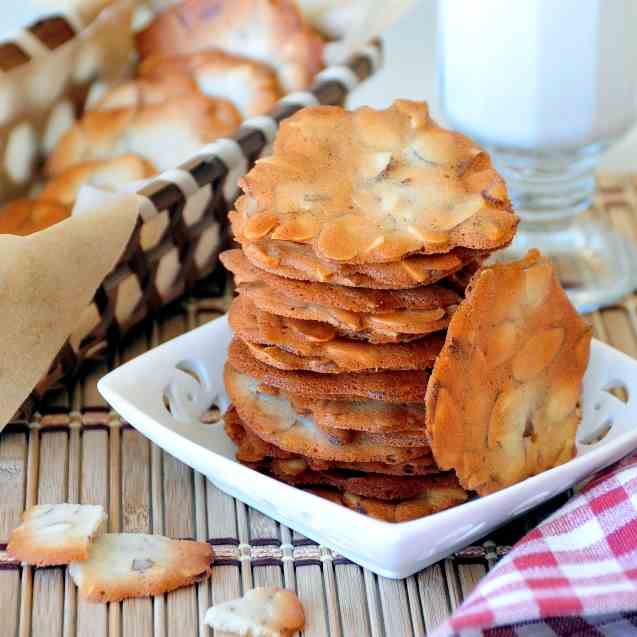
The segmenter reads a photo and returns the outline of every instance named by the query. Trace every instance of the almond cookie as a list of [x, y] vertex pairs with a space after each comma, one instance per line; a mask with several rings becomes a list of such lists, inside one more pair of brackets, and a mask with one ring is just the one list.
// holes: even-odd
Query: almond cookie
[[95, 602], [112, 602], [134, 597], [144, 597], [158, 595], [201, 581], [210, 575], [214, 558], [212, 548], [208, 543], [183, 540], [176, 540], [157, 535], [124, 533], [120, 534], [107, 534], [100, 537], [90, 546], [88, 559], [72, 563], [68, 569], [83, 599]]
[[300, 467], [294, 460], [273, 460], [266, 463], [258, 463], [253, 466], [256, 470], [293, 486], [321, 486], [333, 487], [340, 491], [347, 492], [360, 496], [392, 501], [414, 497], [429, 485], [428, 477], [410, 477], [375, 474], [360, 474], [346, 470], [317, 471], [309, 470], [299, 471]]
[[236, 334], [245, 341], [255, 358], [280, 369], [299, 369], [324, 373], [335, 373], [373, 371], [384, 369], [395, 370], [430, 369], [444, 342], [443, 336], [438, 334], [430, 335], [409, 343], [395, 343], [380, 345], [371, 344], [364, 341], [339, 338], [334, 328], [324, 323], [282, 317], [258, 310], [248, 298], [241, 296], [234, 299], [228, 314], [229, 322]]
[[463, 486], [484, 496], [567, 461], [574, 456], [576, 430], [580, 419], [579, 404], [582, 380], [588, 361], [592, 330], [576, 312], [558, 281], [550, 261], [532, 250], [524, 260], [484, 268], [473, 277], [466, 299], [452, 319], [444, 348], [435, 364], [426, 399], [426, 420], [434, 455], [441, 468], [455, 470]]
[[65, 205], [56, 200], [45, 199], [41, 198], [25, 198], [17, 199], [0, 208], [0, 234], [8, 234], [26, 236], [45, 229], [68, 218], [71, 212], [70, 206]]
[[249, 298], [258, 309], [278, 316], [327, 323], [335, 328], [338, 335], [378, 343], [406, 342], [445, 328], [460, 299], [455, 291], [438, 285], [434, 285], [404, 290], [376, 290], [297, 281], [276, 276], [256, 268], [249, 263], [240, 250], [229, 250], [221, 254], [221, 259], [225, 266], [233, 272], [240, 296]]
[[17, 561], [39, 566], [49, 566], [65, 564], [77, 560], [87, 559], [91, 542], [107, 519], [104, 509], [100, 506], [61, 503], [57, 504], [33, 506], [23, 513], [21, 525], [12, 531], [6, 551]]
[[160, 103], [142, 107], [131, 106], [101, 111], [89, 111], [63, 135], [46, 162], [45, 171], [48, 176], [56, 176], [71, 166], [90, 160], [109, 159], [126, 154], [135, 154], [153, 163], [159, 171], [169, 169], [191, 157], [205, 144], [218, 137], [231, 134], [240, 124], [239, 112], [227, 101], [214, 100], [198, 93], [179, 95]]
[[263, 383], [291, 393], [317, 398], [354, 400], [360, 398], [377, 400], [394, 403], [415, 402], [424, 400], [429, 374], [425, 371], [387, 371], [372, 373], [320, 374], [302, 371], [285, 371], [274, 368], [260, 362], [252, 356], [246, 344], [238, 338], [233, 338], [229, 348], [229, 362], [236, 370], [253, 377]]
[[244, 426], [235, 409], [231, 407], [224, 416], [224, 429], [233, 442], [238, 446], [236, 457], [239, 461], [246, 464], [259, 463], [265, 460], [273, 459], [289, 461], [287, 465], [287, 470], [300, 472], [309, 469], [316, 471], [326, 471], [341, 469], [365, 473], [377, 473], [389, 475], [407, 476], [412, 475], [420, 476], [439, 472], [429, 452], [417, 458], [402, 463], [390, 464], [379, 462], [360, 462], [352, 463], [322, 460], [296, 454], [281, 449], [263, 440]]
[[132, 181], [142, 180], [152, 176], [158, 172], [153, 163], [135, 155], [127, 154], [112, 159], [87, 161], [71, 166], [49, 181], [39, 195], [39, 198], [57, 201], [66, 206], [72, 206], [82, 186], [88, 185], [100, 188], [115, 189]]
[[381, 520], [394, 523], [403, 522], [425, 517], [463, 503], [467, 500], [468, 494], [458, 483], [456, 477], [450, 474], [428, 477], [428, 484], [420, 493], [412, 497], [397, 501], [390, 501], [360, 496], [350, 492], [340, 493], [334, 489], [318, 488], [305, 488], [304, 490], [348, 507], [359, 513]]
[[[483, 257], [484, 253], [457, 248], [445, 254], [407, 256], [402, 260], [389, 263], [339, 264], [317, 257], [310, 246], [289, 242], [272, 240], [268, 241], [242, 242], [240, 236], [236, 235], [235, 224], [233, 220], [233, 230], [237, 239], [241, 244], [246, 258], [257, 267], [279, 276], [292, 279], [382, 290], [396, 290], [428, 285], [435, 283], [459, 270], [479, 258]], [[236, 219], [231, 211], [229, 219]]]
[[275, 140], [273, 155], [258, 161], [255, 166], [239, 183], [245, 195], [238, 200], [232, 217], [233, 229], [242, 244], [266, 239], [307, 244], [318, 257], [340, 263], [358, 264], [395, 262], [410, 254], [446, 253], [457, 247], [481, 251], [492, 251], [506, 246], [513, 237], [518, 221], [511, 207], [504, 182], [494, 169], [488, 155], [466, 137], [440, 127], [432, 120], [425, 102], [398, 100], [385, 111], [365, 107], [349, 112], [338, 106], [320, 106], [303, 109], [282, 123]]
[[262, 637], [291, 637], [293, 633], [302, 630], [305, 624], [305, 619], [303, 607], [297, 596], [291, 591], [278, 588], [271, 587], [267, 588], [256, 588], [247, 592], [242, 598], [225, 602], [214, 606], [207, 611], [204, 620], [207, 625], [218, 631], [228, 632], [243, 636]]
[[239, 110], [243, 118], [264, 114], [270, 111], [282, 95], [276, 75], [269, 66], [237, 55], [233, 55], [219, 50], [207, 50], [199, 53], [168, 56], [152, 55], [144, 60], [138, 68], [138, 73], [141, 77], [158, 80], [187, 77], [193, 81], [201, 92], [210, 97], [221, 97], [231, 100]]
[[385, 444], [377, 444], [367, 433], [357, 432], [349, 443], [334, 445], [309, 417], [297, 414], [288, 401], [281, 397], [263, 393], [259, 389], [259, 382], [251, 377], [236, 371], [230, 366], [226, 364], [224, 378], [227, 393], [245, 426], [264, 440], [287, 451], [324, 460], [344, 462], [381, 462], [392, 464], [406, 461], [423, 455], [427, 448], [422, 446], [400, 447], [392, 447]]
[[289, 0], [185, 0], [161, 12], [146, 28], [137, 34], [136, 43], [141, 58], [157, 55], [191, 54], [214, 48], [249, 58], [274, 67], [284, 92], [306, 89], [322, 65], [323, 41], [305, 21], [294, 1]]
[[333, 327], [336, 335], [347, 338], [367, 341], [374, 344], [399, 343], [406, 343], [446, 328], [458, 304], [452, 304], [435, 309], [397, 310], [372, 314], [364, 314], [304, 301], [296, 301], [292, 298], [261, 283], [241, 284], [237, 289], [240, 295], [251, 300], [259, 310], [290, 319], [323, 323]]

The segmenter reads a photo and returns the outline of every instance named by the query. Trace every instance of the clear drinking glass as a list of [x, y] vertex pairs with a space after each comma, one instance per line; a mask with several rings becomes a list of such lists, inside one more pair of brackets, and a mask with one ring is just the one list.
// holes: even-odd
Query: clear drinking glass
[[438, 81], [443, 112], [449, 126], [472, 137], [491, 152], [495, 164], [507, 182], [509, 193], [522, 222], [508, 254], [518, 256], [534, 246], [553, 258], [569, 295], [582, 312], [611, 303], [637, 286], [637, 254], [632, 245], [589, 211], [595, 192], [595, 170], [605, 149], [628, 131], [637, 119], [637, 0], [440, 0], [438, 4]]

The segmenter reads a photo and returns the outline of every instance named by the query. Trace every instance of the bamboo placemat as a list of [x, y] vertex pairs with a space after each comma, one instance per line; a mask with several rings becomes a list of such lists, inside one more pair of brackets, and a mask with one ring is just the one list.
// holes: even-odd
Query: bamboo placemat
[[[223, 313], [232, 291], [221, 291], [222, 272], [217, 272], [187, 299], [169, 308], [92, 366], [76, 384], [52, 398], [30, 422], [14, 423], [0, 438], [0, 543], [7, 539], [26, 505], [64, 501], [102, 504], [109, 513], [110, 531], [149, 532], [211, 541], [218, 557], [210, 581], [160, 597], [106, 605], [87, 604], [78, 599], [75, 588], [63, 568], [25, 568], [8, 560], [0, 544], [0, 634], [9, 637], [210, 637], [212, 633], [201, 620], [210, 604], [240, 595], [248, 587], [270, 584], [296, 589], [304, 604], [308, 621], [304, 636], [419, 637], [436, 627], [460, 602], [518, 538], [564, 500], [564, 495], [492, 534], [489, 538], [401, 582], [381, 578], [320, 546], [219, 491], [203, 477], [158, 448], [110, 411], [96, 389], [96, 382], [108, 369]], [[633, 240], [637, 240], [637, 176], [601, 178], [596, 208]], [[589, 317], [597, 337], [637, 358], [637, 294], [619, 304]]]

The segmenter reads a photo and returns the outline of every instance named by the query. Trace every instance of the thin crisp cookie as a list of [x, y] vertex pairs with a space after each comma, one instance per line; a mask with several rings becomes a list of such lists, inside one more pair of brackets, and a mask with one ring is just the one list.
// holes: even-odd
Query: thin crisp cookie
[[103, 535], [90, 546], [88, 560], [72, 562], [69, 571], [83, 598], [95, 602], [107, 602], [120, 601], [127, 598], [159, 595], [206, 579], [211, 574], [214, 557], [212, 548], [208, 543], [185, 540], [176, 540], [156, 535], [122, 533]]
[[576, 312], [556, 277], [551, 261], [532, 250], [525, 259], [484, 268], [473, 277], [467, 296], [450, 323], [444, 348], [436, 362], [426, 394], [426, 422], [435, 459], [443, 470], [454, 469], [464, 487], [484, 496], [571, 459], [575, 452], [575, 436], [580, 417], [579, 405], [582, 383], [590, 352], [591, 328]]
[[225, 602], [208, 609], [204, 622], [217, 631], [224, 631], [243, 636], [254, 637], [290, 637], [294, 633], [303, 629], [305, 622], [305, 617], [303, 607], [299, 599], [292, 591], [273, 587], [262, 587], [248, 591], [242, 598]]
[[21, 525], [12, 531], [7, 549], [8, 553], [15, 559], [25, 563], [40, 566], [49, 566], [65, 564], [74, 561], [87, 559], [91, 542], [107, 519], [104, 509], [100, 506], [62, 503], [33, 506], [23, 513]]
[[242, 244], [266, 239], [310, 245], [317, 257], [339, 263], [359, 264], [397, 262], [407, 255], [446, 253], [457, 247], [480, 251], [492, 251], [504, 247], [512, 240], [518, 221], [509, 201], [504, 181], [494, 169], [486, 152], [463, 135], [441, 128], [431, 119], [426, 103], [398, 99], [387, 110], [365, 107], [349, 112], [338, 106], [318, 106], [301, 110], [281, 124], [271, 156], [260, 160], [239, 183], [244, 193], [231, 216], [234, 233]]

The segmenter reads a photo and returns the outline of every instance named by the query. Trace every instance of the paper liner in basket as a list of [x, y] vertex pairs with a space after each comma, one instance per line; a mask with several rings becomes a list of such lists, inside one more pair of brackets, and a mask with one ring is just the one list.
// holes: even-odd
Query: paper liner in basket
[[52, 361], [77, 325], [78, 319], [89, 304], [98, 286], [117, 263], [134, 230], [143, 198], [134, 194], [110, 194], [87, 187], [81, 191], [71, 218], [44, 231], [25, 237], [0, 234], [0, 399], [0, 432], [47, 371]]

